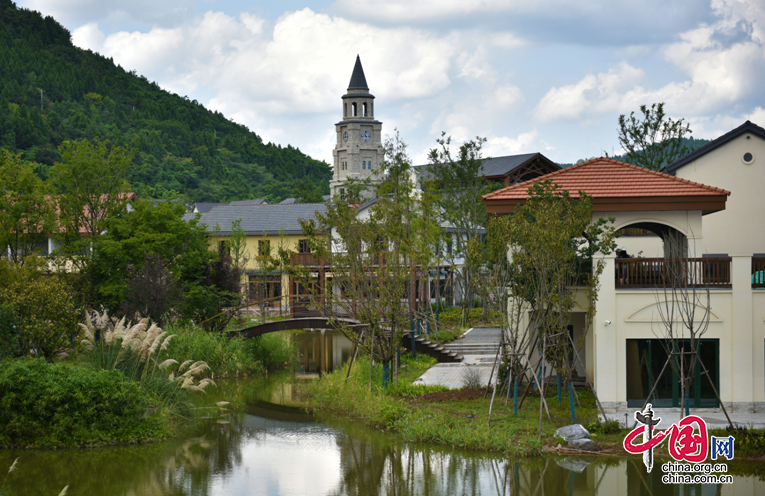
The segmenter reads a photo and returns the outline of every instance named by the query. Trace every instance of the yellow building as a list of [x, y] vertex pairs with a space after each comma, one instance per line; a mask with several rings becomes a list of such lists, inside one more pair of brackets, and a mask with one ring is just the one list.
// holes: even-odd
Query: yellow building
[[[287, 255], [288, 264], [313, 265], [306, 240], [300, 221], [314, 219], [317, 212], [326, 213], [327, 204], [256, 204], [245, 201], [216, 205], [205, 212], [187, 214], [190, 218], [196, 215], [200, 215], [200, 224], [204, 224], [210, 236], [211, 246], [234, 257], [240, 256], [244, 261], [246, 284], [249, 300], [256, 301], [268, 298], [273, 299], [271, 306], [289, 305], [287, 296], [303, 293], [304, 289], [287, 275], [285, 264], [280, 262], [280, 252]], [[245, 248], [238, 254], [232, 248], [232, 233], [237, 223], [245, 237]]]

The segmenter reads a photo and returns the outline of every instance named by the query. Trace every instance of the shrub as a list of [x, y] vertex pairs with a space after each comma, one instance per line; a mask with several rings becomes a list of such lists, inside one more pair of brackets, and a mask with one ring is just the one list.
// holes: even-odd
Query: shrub
[[74, 299], [72, 288], [59, 276], [43, 273], [46, 268], [43, 260], [37, 257], [28, 257], [23, 266], [0, 260], [0, 278], [4, 283], [0, 288], [0, 303], [2, 310], [0, 317], [0, 333], [5, 343], [0, 351], [4, 356], [20, 356], [31, 352], [50, 361], [58, 351], [68, 347], [78, 332], [77, 321], [81, 311]]
[[133, 442], [164, 437], [171, 431], [165, 416], [153, 414], [158, 401], [118, 370], [96, 370], [89, 367], [73, 367], [67, 364], [51, 364], [41, 360], [16, 359], [5, 361], [0, 371], [0, 446], [65, 446], [96, 445], [108, 442]]
[[614, 419], [608, 420], [604, 422], [599, 418], [597, 420], [586, 425], [587, 430], [592, 433], [611, 434], [617, 433], [621, 431], [621, 427], [619, 421]]

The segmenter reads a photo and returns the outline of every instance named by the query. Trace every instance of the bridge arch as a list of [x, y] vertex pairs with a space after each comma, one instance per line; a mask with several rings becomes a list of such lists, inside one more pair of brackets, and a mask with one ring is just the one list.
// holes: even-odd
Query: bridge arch
[[229, 335], [237, 335], [248, 338], [257, 337], [269, 333], [290, 330], [315, 329], [339, 329], [344, 325], [349, 325], [360, 326], [358, 321], [351, 319], [331, 319], [324, 317], [309, 317], [305, 318], [296, 318], [264, 323], [242, 329], [229, 331]]

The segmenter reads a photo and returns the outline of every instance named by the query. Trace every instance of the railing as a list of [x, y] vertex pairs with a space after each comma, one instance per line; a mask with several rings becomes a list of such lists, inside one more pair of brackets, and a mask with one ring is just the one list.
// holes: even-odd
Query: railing
[[731, 287], [731, 257], [709, 257], [707, 258], [673, 259], [655, 258], [623, 259], [616, 259], [615, 264], [616, 288], [665, 287], [698, 287], [727, 288]]
[[765, 257], [752, 257], [752, 288], [765, 288]]
[[317, 257], [311, 253], [298, 253], [291, 256], [292, 265], [307, 266], [316, 266], [320, 267], [325, 265], [325, 261]]

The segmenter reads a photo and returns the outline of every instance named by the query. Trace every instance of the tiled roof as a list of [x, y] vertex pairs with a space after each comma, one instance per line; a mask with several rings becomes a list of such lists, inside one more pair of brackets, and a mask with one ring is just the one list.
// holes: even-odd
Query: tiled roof
[[[199, 223], [207, 226], [208, 233], [214, 231], [216, 224], [220, 229], [220, 235], [230, 235], [233, 220], [241, 219], [241, 228], [249, 235], [259, 235], [266, 234], [275, 235], [281, 232], [285, 234], [302, 234], [300, 220], [309, 220], [315, 218], [316, 212], [326, 213], [326, 204], [301, 204], [271, 205], [267, 204], [253, 205], [236, 205], [232, 204], [219, 206], [205, 213], [201, 214]], [[184, 218], [188, 220], [193, 219], [196, 214], [187, 214]]]
[[483, 200], [508, 200], [529, 198], [527, 191], [533, 182], [550, 179], [564, 189], [568, 190], [573, 198], [579, 197], [578, 191], [583, 191], [594, 198], [641, 198], [730, 195], [729, 191], [680, 178], [611, 159], [600, 157], [545, 175], [533, 180], [511, 186], [485, 195]]
[[201, 202], [193, 204], [197, 212], [201, 213], [205, 213], [216, 207], [223, 205], [227, 205], [227, 203], [212, 203]]
[[359, 54], [357, 57], [349, 85], [348, 90], [358, 89], [365, 90], [369, 90], [365, 77], [363, 69], [361, 64]]
[[[491, 177], [504, 176], [515, 169], [527, 163], [536, 157], [541, 155], [539, 152], [498, 157], [488, 158], [484, 160], [482, 171], [485, 177]], [[413, 167], [418, 174], [427, 177], [429, 176], [428, 169], [428, 165], [418, 165]]]

